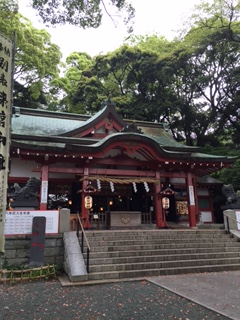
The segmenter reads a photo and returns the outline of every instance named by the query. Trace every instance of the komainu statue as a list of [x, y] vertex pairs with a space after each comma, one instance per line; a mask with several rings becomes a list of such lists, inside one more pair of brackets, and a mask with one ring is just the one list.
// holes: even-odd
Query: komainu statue
[[14, 191], [11, 195], [11, 197], [13, 200], [13, 204], [18, 205], [21, 203], [25, 206], [26, 206], [30, 203], [37, 202], [38, 198], [40, 184], [40, 180], [37, 178], [33, 177], [29, 178], [29, 179], [24, 187], [20, 187], [19, 184], [15, 183], [14, 186]]
[[223, 185], [222, 190], [222, 191], [225, 196], [227, 200], [226, 204], [234, 204], [239, 203], [240, 205], [240, 197], [239, 192], [235, 193], [234, 189], [232, 185], [233, 184], [229, 184], [227, 185]]

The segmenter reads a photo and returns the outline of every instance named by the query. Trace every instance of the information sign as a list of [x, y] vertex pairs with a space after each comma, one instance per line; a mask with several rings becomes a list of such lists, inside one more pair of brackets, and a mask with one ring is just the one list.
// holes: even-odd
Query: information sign
[[33, 218], [36, 217], [42, 216], [46, 217], [46, 234], [51, 234], [58, 233], [59, 217], [59, 213], [57, 210], [43, 211], [38, 210], [34, 211], [22, 210], [17, 210], [15, 211], [7, 211], [6, 213], [6, 217], [4, 233], [6, 235], [27, 234], [31, 234], [32, 230]]
[[240, 230], [240, 211], [236, 211], [236, 215], [237, 225], [237, 229]]

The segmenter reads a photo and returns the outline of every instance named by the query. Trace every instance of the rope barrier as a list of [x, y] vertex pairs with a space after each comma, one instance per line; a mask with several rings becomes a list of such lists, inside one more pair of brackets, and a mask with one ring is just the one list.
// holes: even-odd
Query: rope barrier
[[82, 178], [78, 181], [82, 181], [86, 180], [91, 181], [98, 180], [102, 182], [112, 182], [116, 184], [132, 184], [133, 182], [136, 183], [145, 183], [143, 182], [158, 184], [159, 182], [159, 180], [158, 179], [143, 177], [145, 178], [124, 178], [108, 177], [90, 176], [86, 176]]

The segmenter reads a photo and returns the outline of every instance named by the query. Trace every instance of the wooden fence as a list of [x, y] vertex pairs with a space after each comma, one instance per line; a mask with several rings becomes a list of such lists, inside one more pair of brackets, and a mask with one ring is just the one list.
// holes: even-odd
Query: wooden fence
[[56, 278], [56, 265], [46, 265], [48, 266], [43, 266], [35, 268], [21, 269], [0, 269], [0, 282], [9, 282], [11, 283], [26, 280], [32, 280], [52, 278]]

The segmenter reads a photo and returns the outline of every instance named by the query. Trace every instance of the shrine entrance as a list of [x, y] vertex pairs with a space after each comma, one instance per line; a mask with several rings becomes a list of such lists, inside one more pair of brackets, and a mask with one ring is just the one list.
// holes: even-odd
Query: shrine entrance
[[[89, 194], [92, 198], [92, 208], [87, 212], [90, 224], [101, 225], [103, 228], [104, 224], [108, 230], [112, 224], [114, 219], [118, 219], [122, 221], [128, 221], [130, 226], [135, 227], [134, 222], [138, 226], [142, 224], [149, 224], [155, 222], [154, 205], [154, 188], [153, 183], [134, 182], [134, 178], [132, 183], [126, 182], [125, 180], [119, 179], [120, 183], [113, 179], [115, 183], [112, 182], [110, 176], [108, 181], [95, 181], [92, 179], [89, 189], [89, 180], [86, 188], [81, 190], [82, 195], [82, 199]], [[126, 228], [128, 223], [125, 223]]]

